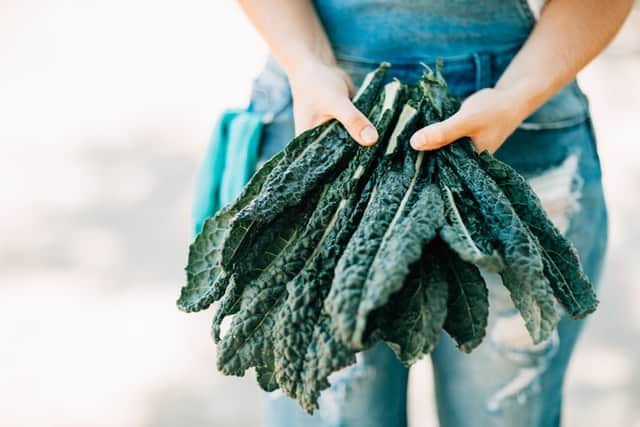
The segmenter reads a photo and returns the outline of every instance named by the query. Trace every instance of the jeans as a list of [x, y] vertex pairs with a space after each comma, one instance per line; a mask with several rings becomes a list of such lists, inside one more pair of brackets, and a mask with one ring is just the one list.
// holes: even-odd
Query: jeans
[[[491, 309], [486, 339], [471, 355], [459, 351], [445, 333], [431, 355], [439, 420], [442, 427], [492, 426], [525, 427], [560, 426], [563, 383], [568, 363], [584, 321], [563, 318], [551, 338], [537, 345], [533, 344], [498, 275], [483, 272], [489, 288]], [[511, 165], [526, 177], [540, 198], [552, 221], [577, 248], [586, 273], [594, 284], [598, 285], [607, 243], [607, 214], [601, 181], [600, 163], [586, 99], [575, 80], [523, 122], [496, 153], [497, 157]], [[331, 375], [331, 387], [321, 394], [320, 409], [312, 416], [305, 414], [295, 402], [277, 391], [266, 395], [266, 427], [403, 427], [407, 425], [406, 398], [408, 370], [395, 357], [391, 350], [382, 343], [358, 355], [357, 363]], [[290, 140], [294, 133], [290, 92], [286, 76], [275, 61], [270, 57], [264, 70], [254, 83], [250, 108], [268, 114], [272, 120], [264, 129], [260, 155], [262, 161], [272, 156]], [[463, 98], [480, 89], [493, 86], [520, 46], [494, 47], [488, 51], [444, 57], [444, 74], [454, 95]], [[377, 62], [338, 53], [338, 60], [357, 86]], [[416, 81], [424, 69], [412, 59], [394, 63], [389, 75], [405, 81]], [[433, 65], [435, 57], [422, 56], [421, 61]]]

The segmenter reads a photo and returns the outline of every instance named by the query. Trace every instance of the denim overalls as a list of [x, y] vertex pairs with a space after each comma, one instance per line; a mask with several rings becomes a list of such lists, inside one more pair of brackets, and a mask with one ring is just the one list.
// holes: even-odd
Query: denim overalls
[[[423, 70], [419, 63], [433, 64], [438, 56], [444, 57], [444, 75], [453, 93], [463, 98], [482, 88], [492, 87], [532, 30], [535, 20], [526, 0], [316, 0], [315, 4], [340, 64], [358, 85], [365, 74], [383, 60], [392, 62], [391, 76], [407, 81], [417, 81]], [[441, 427], [537, 426], [546, 427], [560, 425], [563, 381], [569, 359], [583, 322], [564, 319], [551, 339], [535, 346], [531, 343], [523, 323], [496, 275], [485, 274], [490, 293], [491, 312], [486, 340], [472, 354], [463, 354], [444, 333], [432, 356], [438, 414]], [[598, 284], [607, 241], [607, 213], [601, 185], [600, 166], [586, 98], [574, 81], [523, 122], [495, 155], [512, 165], [529, 180], [555, 224], [577, 247], [586, 272], [594, 284]], [[319, 411], [313, 416], [306, 415], [294, 402], [277, 391], [266, 395], [266, 427], [403, 427], [407, 425], [406, 406], [407, 371], [383, 343], [358, 355], [358, 363], [331, 376], [332, 386], [321, 395]], [[265, 127], [260, 159], [265, 160], [281, 149], [293, 136], [291, 97], [286, 76], [272, 58], [254, 84], [250, 108], [273, 116], [273, 121]]]

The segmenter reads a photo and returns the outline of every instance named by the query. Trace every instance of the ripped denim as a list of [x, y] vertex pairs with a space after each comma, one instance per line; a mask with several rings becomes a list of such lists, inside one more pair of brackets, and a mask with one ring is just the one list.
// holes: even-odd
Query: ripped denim
[[[490, 316], [486, 340], [469, 355], [458, 351], [450, 338], [444, 334], [431, 356], [433, 366], [438, 418], [442, 427], [547, 427], [560, 425], [563, 382], [572, 351], [584, 322], [564, 318], [550, 339], [534, 346], [498, 275], [485, 273], [490, 295]], [[586, 99], [574, 81], [526, 120], [496, 153], [497, 157], [513, 166], [528, 179], [554, 223], [576, 246], [588, 277], [597, 285], [607, 244], [607, 214], [601, 183], [600, 165]], [[407, 423], [406, 404], [408, 370], [401, 365], [384, 343], [358, 355], [357, 363], [332, 375], [330, 387], [320, 397], [320, 409], [312, 417], [304, 413], [295, 402], [277, 391], [266, 395], [265, 426], [273, 427], [405, 427]], [[263, 160], [280, 150], [293, 134], [290, 95], [285, 77], [271, 59], [255, 84], [251, 107], [258, 111], [277, 112], [266, 129], [260, 152]], [[445, 60], [445, 75], [454, 93], [462, 98], [484, 87], [492, 86], [514, 54], [505, 51], [504, 55], [470, 55], [467, 59]], [[340, 58], [341, 64], [357, 84], [377, 64]], [[391, 69], [392, 76], [408, 81], [419, 79], [422, 69], [414, 64], [401, 64]]]

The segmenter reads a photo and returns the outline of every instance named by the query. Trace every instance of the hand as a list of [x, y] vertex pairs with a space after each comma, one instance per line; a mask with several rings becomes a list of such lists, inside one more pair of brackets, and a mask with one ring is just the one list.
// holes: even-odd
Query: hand
[[466, 99], [462, 104], [459, 111], [444, 121], [427, 126], [417, 131], [411, 138], [411, 144], [414, 149], [423, 151], [436, 149], [451, 143], [465, 136], [470, 137], [477, 151], [481, 152], [487, 150], [493, 154], [515, 130], [524, 118], [520, 112], [515, 97], [502, 89], [491, 88], [480, 90]]
[[293, 111], [296, 134], [333, 118], [337, 119], [346, 129], [355, 141], [362, 145], [369, 146], [374, 144], [378, 138], [378, 134], [365, 115], [356, 108], [351, 101], [351, 97], [355, 92], [354, 85], [346, 72], [334, 64], [327, 64], [314, 61], [308, 61], [301, 67], [297, 68], [294, 72], [288, 74], [291, 87], [293, 100]]

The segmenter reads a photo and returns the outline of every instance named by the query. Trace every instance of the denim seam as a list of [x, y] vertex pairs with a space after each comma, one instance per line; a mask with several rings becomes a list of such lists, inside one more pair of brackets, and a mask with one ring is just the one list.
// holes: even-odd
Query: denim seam
[[596, 136], [595, 131], [591, 117], [587, 117], [587, 129], [589, 136], [591, 148], [598, 168], [598, 178], [602, 179], [602, 173], [600, 157], [597, 145], [597, 140]]
[[493, 85], [492, 76], [492, 59], [491, 54], [487, 53], [474, 53], [473, 57], [475, 69], [475, 90], [478, 91], [484, 88], [489, 87]]
[[519, 127], [519, 129], [528, 130], [545, 130], [560, 129], [577, 125], [590, 118], [589, 100], [581, 90], [576, 80], [575, 80], [568, 85], [568, 89], [572, 94], [576, 96], [581, 104], [581, 111], [574, 114], [569, 117], [563, 118], [559, 120], [539, 121], [531, 121], [525, 120]]
[[582, 113], [580, 115], [565, 119], [561, 120], [545, 122], [524, 122], [519, 125], [518, 128], [524, 130], [554, 130], [561, 129], [574, 126], [579, 124], [583, 122], [588, 119], [588, 114]]
[[[430, 61], [434, 61], [440, 57], [444, 58], [446, 68], [449, 64], [449, 69], [458, 67], [463, 68], [467, 67], [473, 63], [473, 58], [474, 54], [482, 52], [469, 52], [471, 53], [448, 56], [441, 56], [436, 55], [427, 57], [405, 58], [401, 60], [392, 58], [386, 58], [380, 59], [390, 62], [393, 67], [401, 68], [406, 67], [411, 68], [417, 66], [421, 62]], [[363, 66], [375, 68], [380, 62], [375, 60], [368, 59], [335, 51], [335, 57], [339, 60], [352, 63]], [[522, 45], [524, 40], [519, 40], [491, 49], [491, 55], [498, 56], [505, 54], [515, 53]]]

